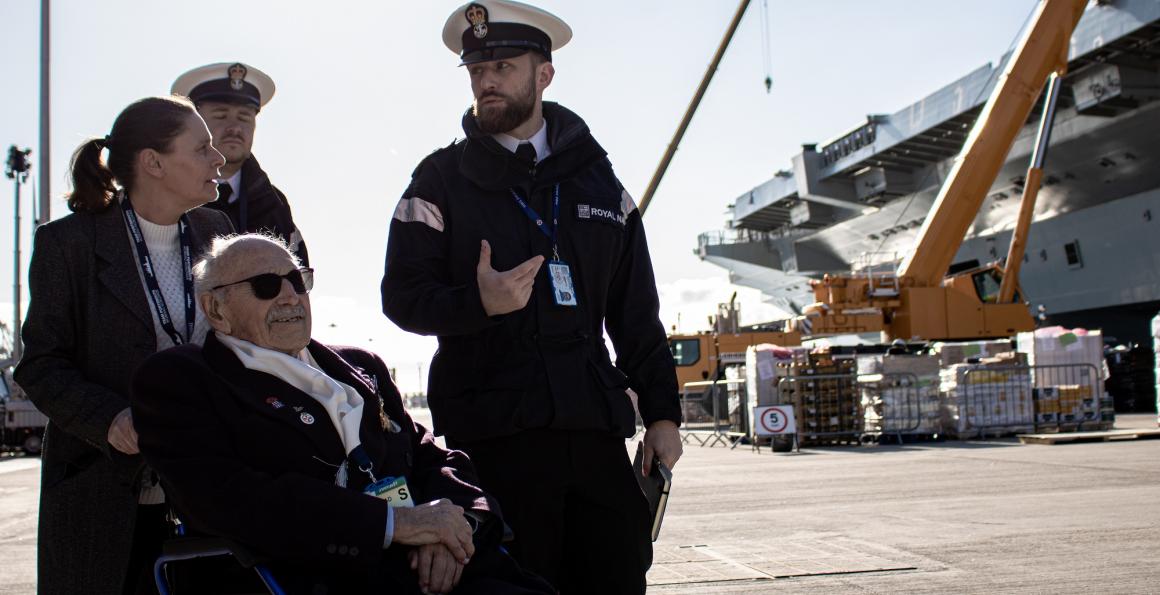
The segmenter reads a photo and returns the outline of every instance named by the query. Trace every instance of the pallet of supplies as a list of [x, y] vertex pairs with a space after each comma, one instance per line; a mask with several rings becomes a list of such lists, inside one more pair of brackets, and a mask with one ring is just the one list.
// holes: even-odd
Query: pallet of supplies
[[994, 358], [989, 363], [969, 364], [955, 364], [942, 370], [940, 388], [944, 395], [944, 420], [949, 434], [961, 438], [981, 436], [1000, 436], [1034, 430], [1034, 414], [1031, 376], [1028, 370], [1014, 368], [1005, 362], [1005, 358]]
[[783, 403], [778, 398], [778, 380], [789, 375], [792, 364], [796, 361], [803, 361], [806, 351], [802, 348], [791, 348], [768, 344], [749, 346], [746, 351], [746, 364], [745, 368], [747, 397], [750, 405], [763, 406], [775, 405]]
[[[1160, 355], [1156, 355], [1155, 360], [1154, 376], [1156, 391], [1157, 426], [1160, 427]], [[1160, 313], [1151, 320], [1151, 326], [1153, 341], [1153, 354], [1160, 354]]]
[[1022, 333], [1017, 336], [1018, 352], [1026, 354], [1029, 365], [1036, 367], [1035, 382], [1036, 387], [1048, 387], [1061, 385], [1080, 384], [1089, 386], [1095, 395], [1102, 395], [1103, 382], [1107, 379], [1106, 363], [1104, 358], [1102, 333], [1097, 330], [1071, 329], [1055, 326]]
[[968, 360], [994, 357], [1004, 353], [1016, 351], [1011, 340], [998, 340], [975, 341], [961, 342], [937, 342], [932, 345], [932, 351], [938, 356], [940, 365], [944, 367], [962, 363], [968, 363]]
[[872, 355], [858, 357], [858, 367], [862, 389], [862, 402], [866, 434], [916, 434], [933, 436], [943, 433], [942, 422], [942, 409], [938, 357], [934, 355]]

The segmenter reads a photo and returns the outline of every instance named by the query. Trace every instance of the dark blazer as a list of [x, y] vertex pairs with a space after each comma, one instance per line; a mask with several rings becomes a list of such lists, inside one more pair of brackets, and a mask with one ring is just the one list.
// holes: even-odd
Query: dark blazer
[[[98, 213], [80, 212], [43, 225], [36, 231], [29, 275], [30, 304], [23, 328], [24, 355], [15, 371], [15, 379], [39, 409], [49, 417], [43, 457], [38, 546], [39, 593], [120, 593], [132, 541], [142, 457], [122, 455], [106, 442], [112, 419], [128, 405], [129, 382], [136, 367], [157, 349], [152, 316], [120, 209], [114, 205]], [[233, 232], [228, 219], [221, 213], [201, 208], [189, 212], [195, 257], [201, 254], [213, 236]]]
[[[374, 573], [386, 556], [395, 555], [395, 568], [404, 564], [405, 545], [382, 549], [388, 507], [385, 501], [360, 493], [370, 479], [357, 469], [351, 469], [347, 488], [335, 485], [336, 470], [347, 454], [325, 410], [316, 400], [273, 375], [245, 368], [232, 351], [209, 333], [203, 347], [187, 345], [166, 350], [149, 358], [138, 370], [132, 386], [133, 411], [141, 448], [150, 466], [158, 472], [171, 502], [194, 532], [226, 537], [250, 547], [259, 556], [275, 559], [275, 566], [320, 576]], [[478, 487], [472, 465], [463, 453], [437, 447], [432, 434], [409, 418], [384, 363], [374, 354], [354, 348], [330, 348], [311, 341], [309, 351], [326, 374], [356, 389], [365, 400], [360, 436], [377, 478], [405, 476], [417, 503], [446, 498], [491, 520], [476, 534], [477, 548], [497, 546], [502, 533], [497, 504]]]

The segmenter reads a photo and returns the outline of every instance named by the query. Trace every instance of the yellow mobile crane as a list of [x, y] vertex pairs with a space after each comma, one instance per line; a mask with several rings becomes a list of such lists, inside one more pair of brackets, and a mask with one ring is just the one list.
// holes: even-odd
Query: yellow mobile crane
[[[1018, 287], [1018, 275], [1040, 183], [1061, 76], [1066, 70], [1071, 35], [1084, 10], [1088, 0], [1041, 0], [1027, 29], [983, 109], [919, 233], [912, 249], [895, 273], [836, 274], [812, 283], [817, 302], [806, 308], [805, 314], [787, 321], [787, 329], [813, 336], [884, 331], [890, 338], [936, 340], [1005, 337], [1034, 328], [1034, 321]], [[1048, 88], [1041, 122], [1021, 201], [1020, 212], [1005, 263], [997, 262], [946, 277], [953, 259], [978, 212], [1011, 147], [1047, 82]]]
[[[783, 334], [763, 329], [758, 336], [744, 336], [756, 331], [730, 333], [733, 345], [724, 349], [716, 345], [720, 332], [670, 337], [676, 354], [680, 340], [689, 377], [713, 375], [722, 355], [755, 343], [798, 344], [801, 337], [884, 331], [889, 338], [943, 340], [1003, 337], [1034, 329], [1034, 321], [1018, 287], [1018, 277], [1041, 179], [1061, 77], [1065, 73], [1071, 35], [1084, 12], [1087, 0], [1041, 0], [1020, 42], [1008, 62], [938, 196], [910, 252], [896, 273], [832, 274], [812, 283], [816, 302], [804, 309], [804, 315], [787, 320]], [[951, 262], [1046, 83], [1048, 87], [1038, 134], [1023, 191], [1019, 215], [1006, 260], [946, 276]], [[642, 201], [642, 213], [651, 198], [749, 2], [743, 0]]]

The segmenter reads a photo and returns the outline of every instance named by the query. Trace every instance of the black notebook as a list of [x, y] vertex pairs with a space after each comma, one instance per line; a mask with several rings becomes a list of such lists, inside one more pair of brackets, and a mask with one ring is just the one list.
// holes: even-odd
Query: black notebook
[[650, 473], [648, 477], [643, 476], [643, 443], [638, 443], [638, 448], [633, 464], [637, 480], [649, 503], [651, 522], [651, 539], [655, 542], [658, 537], [666, 506], [672, 480], [671, 471], [654, 455]]

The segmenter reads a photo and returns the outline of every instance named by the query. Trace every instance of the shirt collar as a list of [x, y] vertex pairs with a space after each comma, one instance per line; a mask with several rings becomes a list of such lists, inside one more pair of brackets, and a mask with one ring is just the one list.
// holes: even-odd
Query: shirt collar
[[536, 151], [537, 162], [541, 161], [551, 154], [551, 150], [548, 141], [546, 118], [542, 123], [541, 127], [531, 138], [526, 141], [522, 141], [506, 133], [497, 133], [492, 136], [498, 143], [510, 152], [515, 153], [519, 145], [525, 142], [530, 142]]
[[223, 181], [230, 185], [232, 191], [228, 201], [230, 203], [236, 202], [236, 201], [240, 195], [240, 189], [241, 169], [240, 169], [229, 178]]

